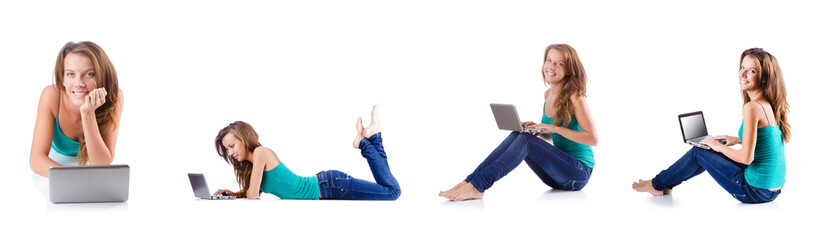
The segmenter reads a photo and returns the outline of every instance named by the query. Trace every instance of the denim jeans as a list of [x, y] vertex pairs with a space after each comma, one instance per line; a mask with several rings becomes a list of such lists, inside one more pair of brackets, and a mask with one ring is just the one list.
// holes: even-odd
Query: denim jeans
[[577, 159], [555, 147], [551, 144], [529, 133], [512, 132], [464, 181], [470, 183], [479, 191], [483, 192], [519, 165], [523, 159], [527, 164], [544, 183], [554, 189], [577, 191], [582, 189], [587, 183], [593, 170]]
[[652, 186], [657, 190], [670, 189], [689, 179], [706, 171], [713, 177], [716, 182], [735, 198], [744, 203], [761, 203], [773, 201], [781, 192], [781, 190], [773, 191], [753, 187], [745, 181], [744, 174], [747, 165], [735, 162], [720, 153], [696, 147], [692, 147], [689, 151], [676, 162], [667, 169], [662, 171], [652, 179]]
[[376, 183], [354, 178], [343, 172], [334, 170], [323, 171], [317, 174], [321, 199], [369, 200], [396, 200], [401, 194], [401, 189], [397, 181], [391, 172], [387, 162], [387, 157], [382, 144], [382, 137], [380, 132], [366, 139], [362, 139], [359, 144], [362, 156], [366, 158]]

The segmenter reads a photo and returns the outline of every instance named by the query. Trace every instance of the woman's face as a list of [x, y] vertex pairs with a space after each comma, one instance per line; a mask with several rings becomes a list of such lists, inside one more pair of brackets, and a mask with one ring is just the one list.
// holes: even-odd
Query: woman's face
[[84, 55], [76, 53], [68, 53], [64, 60], [64, 69], [63, 84], [70, 99], [75, 105], [80, 106], [85, 103], [85, 97], [93, 90], [97, 88], [96, 76], [94, 66], [90, 58]]
[[231, 133], [227, 133], [222, 140], [222, 144], [227, 150], [229, 156], [234, 159], [240, 162], [247, 159], [245, 148], [242, 142]]
[[755, 57], [748, 55], [743, 58], [740, 66], [739, 77], [741, 90], [745, 91], [747, 90], [751, 90], [759, 86], [758, 77], [758, 68], [756, 64]]
[[560, 83], [566, 76], [566, 61], [564, 55], [559, 51], [555, 49], [550, 49], [545, 59], [545, 62], [542, 68], [542, 72], [544, 76], [545, 81], [550, 84]]

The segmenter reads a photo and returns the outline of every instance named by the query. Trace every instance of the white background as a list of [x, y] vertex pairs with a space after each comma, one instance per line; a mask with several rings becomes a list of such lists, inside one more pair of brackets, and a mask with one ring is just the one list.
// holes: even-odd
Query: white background
[[[5, 156], [0, 178], [9, 196], [0, 203], [5, 234], [22, 238], [138, 238], [156, 235], [208, 237], [384, 239], [397, 238], [527, 238], [623, 236], [629, 238], [745, 237], [754, 238], [802, 236], [814, 211], [812, 204], [812, 123], [811, 71], [814, 53], [813, 6], [762, 1], [655, 3], [651, 1], [570, 3], [547, 1], [303, 1], [279, 2], [203, 1], [128, 3], [66, 1], [56, 2], [11, 1], [0, 4], [0, 76], [6, 93], [1, 95], [3, 136], [0, 141]], [[48, 182], [31, 174], [28, 159], [38, 98], [43, 88], [52, 83], [56, 54], [66, 41], [92, 40], [103, 47], [115, 65], [126, 98], [115, 162], [131, 166], [130, 200], [123, 204], [49, 204], [41, 186]], [[787, 184], [776, 202], [758, 205], [739, 204], [705, 173], [676, 188], [673, 196], [655, 197], [630, 190], [632, 181], [649, 178], [672, 163], [691, 147], [682, 143], [676, 115], [691, 111], [704, 110], [710, 133], [736, 135], [741, 119], [741, 99], [737, 77], [739, 54], [750, 47], [763, 47], [778, 58], [787, 86], [793, 138], [786, 146]], [[546, 45], [565, 42], [576, 48], [588, 74], [588, 101], [601, 140], [595, 151], [596, 167], [588, 186], [581, 192], [552, 191], [523, 164], [488, 190], [483, 201], [449, 202], [435, 195], [462, 180], [508, 133], [496, 129], [488, 103], [515, 103], [523, 120], [541, 121], [544, 86], [540, 71]], [[218, 130], [237, 119], [251, 123], [260, 134], [262, 145], [272, 148], [291, 169], [301, 175], [311, 175], [322, 170], [339, 169], [359, 178], [373, 180], [364, 159], [351, 146], [356, 116], [366, 117], [372, 104], [380, 104], [384, 139], [391, 167], [404, 192], [396, 202], [334, 201], [282, 201], [265, 193], [260, 201], [195, 201], [185, 173], [204, 172], [211, 188], [238, 188], [229, 166], [215, 154], [213, 139]]]

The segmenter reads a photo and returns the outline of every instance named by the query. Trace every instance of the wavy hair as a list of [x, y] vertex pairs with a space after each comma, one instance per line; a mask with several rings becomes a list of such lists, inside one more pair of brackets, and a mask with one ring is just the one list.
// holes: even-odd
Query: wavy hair
[[227, 134], [232, 134], [240, 141], [241, 141], [247, 152], [253, 152], [256, 148], [261, 146], [258, 135], [251, 125], [242, 121], [235, 121], [219, 131], [215, 139], [215, 147], [218, 154], [221, 157], [228, 163], [233, 166], [237, 181], [242, 190], [238, 193], [238, 197], [246, 197], [246, 193], [249, 188], [249, 182], [253, 165], [250, 161], [239, 161], [236, 159], [229, 156], [228, 149], [223, 145], [222, 141]]
[[[556, 50], [560, 52], [564, 55], [567, 75], [563, 80], [564, 81], [562, 89], [554, 104], [555, 115], [553, 116], [556, 125], [565, 126], [570, 125], [575, 110], [570, 98], [573, 94], [577, 94], [582, 97], [586, 97], [586, 82], [587, 80], [584, 68], [577, 54], [576, 50], [567, 44], [552, 44], [547, 47], [544, 54], [545, 60], [551, 50]], [[542, 68], [542, 77], [545, 74]], [[546, 81], [544, 85], [548, 85]]]
[[[743, 60], [746, 56], [751, 56], [755, 61], [757, 66], [759, 86], [763, 95], [767, 98], [773, 109], [774, 116], [781, 131], [783, 139], [786, 143], [789, 142], [791, 135], [790, 125], [787, 119], [789, 110], [789, 105], [786, 99], [786, 91], [784, 79], [778, 63], [775, 57], [761, 48], [753, 48], [745, 50], [741, 55], [740, 62], [741, 67]], [[745, 104], [751, 101], [747, 91], [742, 91], [743, 100]]]
[[[80, 43], [69, 42], [64, 45], [58, 54], [54, 70], [54, 86], [61, 92], [68, 94], [67, 90], [63, 84], [65, 69], [65, 57], [70, 53], [80, 54], [89, 57], [94, 66], [97, 86], [106, 90], [107, 94], [105, 103], [95, 110], [95, 114], [100, 132], [103, 133], [116, 128], [116, 113], [118, 104], [120, 100], [118, 80], [114, 66], [103, 49], [98, 45], [89, 41], [78, 42]], [[80, 146], [79, 152], [77, 158], [79, 165], [86, 165], [88, 162], [88, 156], [84, 134], [80, 134], [79, 140]]]

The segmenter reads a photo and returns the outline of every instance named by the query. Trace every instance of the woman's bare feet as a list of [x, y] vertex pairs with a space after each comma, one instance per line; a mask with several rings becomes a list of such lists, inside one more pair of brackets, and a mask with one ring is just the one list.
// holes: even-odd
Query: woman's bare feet
[[360, 117], [359, 116], [356, 125], [356, 130], [357, 130], [355, 138], [353, 143], [353, 147], [357, 149], [359, 148], [359, 144], [362, 139], [364, 138], [362, 134], [363, 134], [364, 130], [365, 130], [362, 125], [362, 118]]
[[364, 133], [363, 131], [363, 135], [366, 139], [380, 132], [381, 131], [381, 127], [378, 115], [378, 107], [379, 106], [375, 105], [374, 106], [371, 113], [371, 117], [370, 124], [366, 127]]
[[460, 186], [456, 187], [452, 190], [443, 193], [444, 197], [448, 198], [450, 200], [455, 201], [474, 200], [479, 199], [483, 199], [484, 193], [478, 191], [472, 184], [465, 182]]
[[462, 181], [450, 189], [446, 191], [440, 191], [440, 193], [438, 195], [442, 197], [446, 197], [447, 199], [447, 194], [454, 191], [459, 188], [463, 185], [464, 185], [468, 182]]
[[647, 192], [655, 196], [661, 196], [671, 194], [671, 189], [664, 189], [663, 191], [657, 190], [653, 188], [651, 179], [645, 181], [641, 180], [638, 182], [633, 183], [632, 188], [638, 192]]

